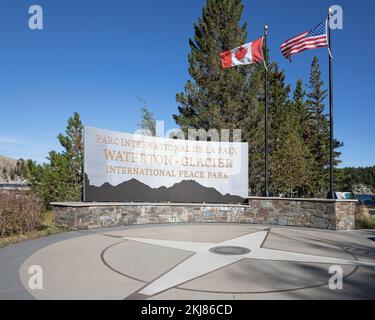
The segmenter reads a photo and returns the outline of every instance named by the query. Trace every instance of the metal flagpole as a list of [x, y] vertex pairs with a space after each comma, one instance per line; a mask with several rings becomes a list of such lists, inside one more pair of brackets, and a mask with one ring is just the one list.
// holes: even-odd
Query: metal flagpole
[[333, 72], [332, 41], [332, 35], [331, 31], [330, 24], [331, 17], [333, 13], [331, 8], [329, 8], [328, 13], [328, 19], [327, 23], [329, 47], [329, 87], [330, 121], [330, 183], [328, 199], [335, 199], [334, 186], [334, 126], [333, 103]]
[[267, 197], [269, 197], [269, 136], [268, 113], [269, 109], [268, 92], [268, 52], [267, 43], [268, 27], [269, 26], [265, 25], [264, 30], [265, 58], [264, 56], [265, 64], [265, 129], [264, 127], [265, 133], [265, 194], [263, 194]]

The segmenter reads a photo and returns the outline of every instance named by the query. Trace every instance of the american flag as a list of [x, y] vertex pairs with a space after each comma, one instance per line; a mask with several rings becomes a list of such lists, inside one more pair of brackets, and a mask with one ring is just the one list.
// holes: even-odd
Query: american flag
[[281, 49], [282, 53], [285, 58], [290, 59], [292, 55], [308, 50], [313, 49], [327, 47], [328, 45], [327, 26], [326, 22], [323, 22], [313, 28], [309, 31], [301, 34], [286, 41], [281, 45]]

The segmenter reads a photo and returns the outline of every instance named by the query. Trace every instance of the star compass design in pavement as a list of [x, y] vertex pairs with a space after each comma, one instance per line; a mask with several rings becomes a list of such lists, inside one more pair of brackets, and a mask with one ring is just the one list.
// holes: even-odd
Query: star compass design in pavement
[[375, 267], [375, 264], [370, 262], [346, 259], [314, 255], [264, 248], [263, 246], [271, 229], [267, 229], [224, 241], [219, 243], [175, 241], [125, 237], [123, 239], [140, 243], [187, 251], [193, 253], [191, 256], [177, 265], [171, 270], [147, 285], [135, 294], [135, 298], [147, 298], [158, 294], [167, 290], [245, 259], [274, 261], [285, 262], [308, 263], [315, 263], [345, 266], [360, 266]]

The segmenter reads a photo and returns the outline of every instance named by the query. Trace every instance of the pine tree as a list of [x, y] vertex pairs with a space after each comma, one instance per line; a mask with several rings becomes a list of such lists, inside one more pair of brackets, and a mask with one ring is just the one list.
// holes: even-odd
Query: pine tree
[[83, 126], [79, 114], [75, 112], [73, 116], [68, 119], [68, 124], [65, 133], [65, 135], [61, 134], [58, 137], [59, 142], [65, 150], [62, 153], [70, 164], [70, 169], [72, 184], [72, 188], [74, 191], [74, 196], [75, 200], [81, 200], [82, 195], [83, 183]]
[[51, 150], [48, 157], [49, 163], [45, 164], [38, 164], [34, 161], [28, 160], [21, 171], [24, 177], [28, 182], [32, 190], [43, 202], [45, 207], [49, 208], [52, 201], [79, 201], [82, 199], [83, 177], [83, 127], [78, 113], [75, 113], [72, 117], [68, 119], [68, 124], [66, 130], [66, 135], [60, 134], [58, 140], [64, 148], [64, 152], [60, 153]]
[[[329, 122], [327, 118], [325, 102], [327, 95], [327, 90], [324, 89], [325, 85], [321, 78], [321, 72], [318, 58], [314, 57], [311, 67], [310, 81], [308, 87], [309, 90], [307, 104], [309, 112], [309, 122], [311, 130], [311, 141], [308, 141], [311, 153], [314, 157], [314, 171], [313, 175], [314, 179], [313, 188], [314, 195], [325, 197], [328, 190], [329, 179], [330, 149], [330, 139]], [[335, 160], [335, 166], [341, 162], [338, 159], [341, 153], [336, 149], [342, 147], [342, 143], [335, 139], [334, 143], [335, 155], [334, 153]]]
[[[247, 41], [246, 26], [240, 24], [243, 8], [241, 0], [207, 0], [202, 12], [202, 16], [194, 26], [194, 38], [190, 39], [189, 72], [191, 79], [186, 83], [184, 91], [176, 95], [179, 113], [173, 117], [184, 132], [189, 128], [202, 129], [241, 129], [243, 141], [249, 143], [249, 181], [251, 194], [262, 195], [264, 183], [264, 67], [260, 64], [243, 67], [238, 67], [222, 70], [219, 52], [233, 49]], [[319, 62], [316, 57], [312, 64], [311, 75], [307, 97], [301, 80], [298, 81], [291, 101], [290, 96], [290, 86], [285, 83], [285, 76], [276, 63], [270, 63], [270, 97], [270, 133], [271, 187], [276, 192], [304, 195], [323, 195], [328, 185], [329, 143], [329, 124], [325, 112], [325, 101], [327, 94], [321, 76]], [[342, 144], [335, 140], [335, 152], [336, 164], [340, 154], [337, 150]], [[299, 162], [294, 169], [291, 154], [295, 155], [294, 159]]]
[[[321, 72], [320, 68], [319, 59], [315, 56], [312, 63], [311, 67], [310, 82], [308, 87], [311, 91], [307, 94], [308, 100], [308, 105], [309, 109], [313, 116], [324, 115], [325, 109], [325, 100], [327, 97], [327, 90], [323, 88], [325, 85], [321, 77]], [[316, 121], [315, 125], [316, 124], [318, 126], [321, 119], [319, 118], [317, 119], [312, 119]]]
[[214, 129], [241, 129], [243, 141], [249, 143], [249, 173], [250, 189], [252, 194], [261, 194], [263, 186], [264, 158], [263, 118], [264, 110], [264, 67], [260, 64], [226, 69], [222, 68], [220, 55], [222, 51], [230, 50], [245, 43], [247, 37], [246, 24], [240, 25], [243, 9], [242, 0], [208, 0], [202, 12], [202, 16], [194, 26], [195, 35], [189, 42], [191, 51], [189, 55], [189, 72], [191, 79], [186, 83], [184, 92], [177, 94], [176, 99], [179, 105], [179, 114], [173, 116], [176, 122], [184, 131], [190, 128], [209, 130]]
[[311, 155], [303, 140], [303, 131], [301, 125], [301, 120], [302, 116], [300, 112], [303, 107], [303, 93], [297, 85], [297, 92], [295, 92], [294, 102], [290, 101], [289, 97], [290, 91], [290, 86], [285, 84], [285, 76], [284, 71], [280, 71], [276, 63], [271, 70], [270, 83], [270, 140], [269, 144], [270, 150], [270, 179], [272, 192], [276, 195], [282, 194], [286, 196], [302, 195], [306, 190], [310, 180], [312, 161]]
[[182, 129], [192, 128], [209, 130], [222, 128], [231, 129], [238, 126], [238, 122], [242, 120], [246, 114], [248, 97], [251, 93], [250, 82], [250, 76], [257, 67], [252, 66], [222, 70], [220, 52], [233, 49], [245, 43], [247, 35], [246, 24], [240, 26], [240, 21], [243, 11], [243, 5], [241, 0], [207, 0], [206, 5], [203, 9], [202, 16], [194, 26], [195, 36], [189, 42], [191, 51], [189, 55], [189, 73], [192, 79], [187, 82], [184, 92], [177, 94], [176, 99], [179, 105], [179, 114], [174, 116], [176, 123], [180, 125]]
[[307, 109], [307, 104], [305, 100], [306, 93], [303, 89], [303, 83], [301, 79], [297, 80], [295, 89], [293, 95], [293, 101], [292, 105], [293, 111], [297, 121], [299, 128], [300, 134], [304, 141], [310, 146], [312, 138], [311, 135], [311, 130], [309, 122], [309, 113]]
[[7, 167], [3, 167], [3, 168], [2, 172], [4, 180], [7, 180]]
[[249, 182], [250, 194], [259, 196], [264, 194], [264, 160], [265, 162], [264, 155], [265, 148], [264, 139], [264, 110], [265, 106], [264, 101], [265, 96], [264, 87], [264, 81], [265, 71], [263, 66], [258, 66], [252, 75], [250, 86], [252, 94], [248, 96], [247, 109], [245, 106], [245, 115], [241, 122], [237, 125], [242, 129], [242, 134], [244, 141], [248, 143], [249, 147]]
[[303, 140], [300, 136], [296, 126], [293, 126], [283, 132], [285, 132], [280, 141], [278, 148], [272, 152], [270, 170], [272, 180], [272, 189], [275, 195], [280, 195], [292, 197], [305, 194], [307, 188], [310, 182], [312, 159], [309, 153], [309, 151]]
[[10, 168], [10, 172], [9, 176], [10, 178], [10, 182], [13, 182], [15, 179], [15, 172], [14, 168]]
[[141, 109], [141, 121], [138, 125], [138, 129], [145, 130], [149, 131], [147, 133], [153, 135], [151, 136], [156, 136], [156, 121], [152, 112], [148, 110], [148, 108], [146, 102], [140, 98], [139, 98], [144, 104], [144, 105]]
[[270, 128], [270, 139], [269, 144], [270, 152], [275, 149], [277, 149], [281, 138], [284, 133], [284, 131], [287, 127], [287, 122], [291, 120], [292, 115], [289, 97], [290, 91], [290, 86], [285, 84], [285, 77], [284, 70], [280, 71], [277, 62], [271, 69], [270, 77], [269, 90]]

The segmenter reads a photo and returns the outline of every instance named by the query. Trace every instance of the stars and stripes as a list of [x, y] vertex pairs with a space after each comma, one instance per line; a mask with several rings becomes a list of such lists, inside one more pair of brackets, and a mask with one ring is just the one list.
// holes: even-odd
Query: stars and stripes
[[303, 33], [284, 42], [280, 47], [283, 55], [285, 58], [290, 59], [294, 55], [304, 51], [314, 49], [326, 47], [328, 46], [328, 39], [327, 26], [326, 22], [323, 22], [313, 28], [309, 31]]

